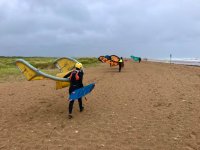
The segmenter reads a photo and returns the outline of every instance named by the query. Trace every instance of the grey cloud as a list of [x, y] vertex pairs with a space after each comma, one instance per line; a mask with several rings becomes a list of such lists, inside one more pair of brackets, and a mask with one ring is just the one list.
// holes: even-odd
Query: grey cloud
[[14, 55], [63, 56], [96, 56], [106, 54], [116, 54], [122, 56], [128, 56], [132, 54], [138, 55], [144, 57], [154, 57], [152, 58], [166, 57], [170, 52], [179, 57], [200, 57], [200, 53], [198, 43], [200, 39], [200, 3], [196, 0], [171, 0], [167, 1], [159, 0], [114, 0], [104, 1], [82, 0], [78, 1], [66, 0], [31, 0], [27, 1], [23, 0], [15, 0], [11, 1], [1, 0], [0, 3], [0, 55]]

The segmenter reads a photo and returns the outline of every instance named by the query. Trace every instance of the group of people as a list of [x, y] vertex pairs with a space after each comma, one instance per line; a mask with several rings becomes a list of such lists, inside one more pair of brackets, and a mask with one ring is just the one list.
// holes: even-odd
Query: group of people
[[[75, 65], [75, 69], [69, 74], [68, 74], [63, 78], [69, 78], [70, 80], [69, 94], [70, 94], [74, 91], [78, 89], [83, 87], [83, 77], [84, 73], [82, 69], [83, 67], [81, 63], [77, 62]], [[74, 100], [71, 100], [69, 103], [69, 111], [68, 118], [71, 119], [73, 118], [72, 113], [73, 108]], [[82, 102], [82, 98], [79, 98], [78, 101], [79, 105], [79, 109], [81, 113], [84, 109]], [[122, 57], [119, 60], [119, 72], [121, 72], [121, 68], [124, 67], [124, 61]]]

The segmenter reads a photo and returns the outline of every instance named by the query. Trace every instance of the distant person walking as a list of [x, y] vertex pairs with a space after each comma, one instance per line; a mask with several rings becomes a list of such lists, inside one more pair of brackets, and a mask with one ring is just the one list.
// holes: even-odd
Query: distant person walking
[[141, 58], [139, 56], [139, 64], [141, 62]]
[[119, 72], [121, 72], [121, 68], [124, 66], [124, 62], [122, 56], [119, 60]]

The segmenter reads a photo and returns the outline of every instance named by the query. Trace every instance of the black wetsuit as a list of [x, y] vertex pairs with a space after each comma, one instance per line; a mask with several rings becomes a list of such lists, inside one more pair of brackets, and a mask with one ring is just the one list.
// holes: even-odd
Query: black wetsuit
[[[83, 74], [84, 74], [82, 70], [75, 69], [77, 70], [74, 71], [70, 74], [66, 76], [65, 77], [65, 78], [70, 76], [70, 81], [69, 94], [70, 94], [75, 90], [83, 87], [83, 83], [82, 82], [83, 78]], [[73, 109], [74, 100], [72, 100], [71, 102], [70, 100], [69, 107], [69, 114], [71, 114]], [[78, 99], [80, 111], [84, 110], [83, 109], [82, 102], [82, 98], [80, 98]], [[78, 80], [76, 77], [78, 74]]]
[[139, 64], [141, 62], [141, 58], [139, 56]]

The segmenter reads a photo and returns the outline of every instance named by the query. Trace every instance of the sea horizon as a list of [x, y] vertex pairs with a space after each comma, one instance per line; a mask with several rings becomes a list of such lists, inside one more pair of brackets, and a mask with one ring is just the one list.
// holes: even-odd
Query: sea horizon
[[157, 59], [148, 59], [148, 61], [158, 62], [167, 63], [178, 64], [189, 65], [196, 66], [200, 66], [200, 58], [171, 58], [171, 60], [168, 58], [159, 58]]

